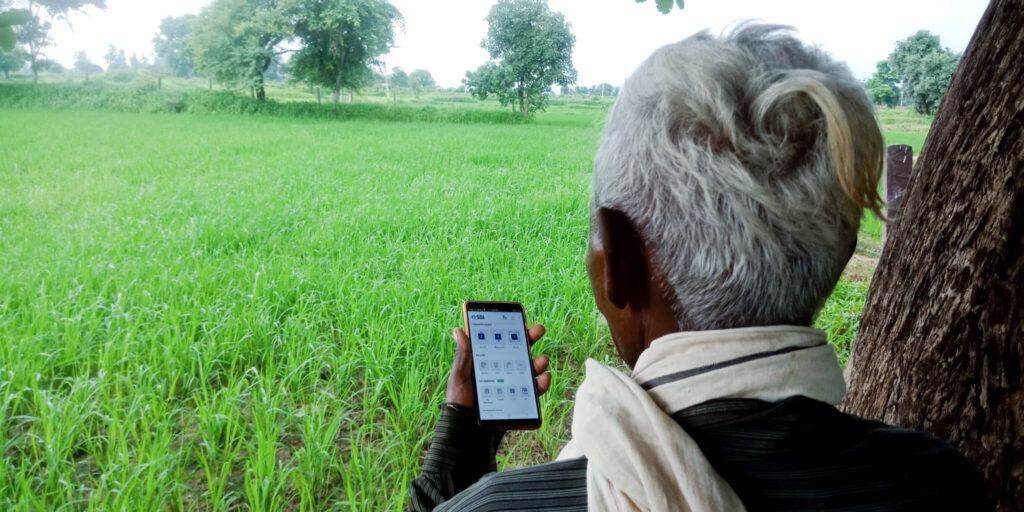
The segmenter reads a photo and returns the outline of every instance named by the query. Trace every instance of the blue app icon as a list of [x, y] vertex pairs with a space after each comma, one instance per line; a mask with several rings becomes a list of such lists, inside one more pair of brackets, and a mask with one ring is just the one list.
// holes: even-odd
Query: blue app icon
[[485, 334], [481, 332], [477, 336], [479, 340], [484, 340], [485, 338]]
[[511, 340], [514, 341], [518, 341], [518, 334], [516, 333], [511, 333]]
[[502, 338], [501, 334], [499, 333], [495, 333], [495, 340], [496, 340], [500, 341]]

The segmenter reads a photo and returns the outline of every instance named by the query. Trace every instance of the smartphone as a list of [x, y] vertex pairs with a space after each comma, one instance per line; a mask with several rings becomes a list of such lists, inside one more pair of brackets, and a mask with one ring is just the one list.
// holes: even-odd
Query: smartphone
[[534, 372], [527, 333], [525, 314], [522, 304], [517, 302], [468, 301], [463, 304], [465, 329], [470, 338], [473, 361], [473, 384], [478, 422], [482, 427], [504, 429], [537, 429], [542, 422]]

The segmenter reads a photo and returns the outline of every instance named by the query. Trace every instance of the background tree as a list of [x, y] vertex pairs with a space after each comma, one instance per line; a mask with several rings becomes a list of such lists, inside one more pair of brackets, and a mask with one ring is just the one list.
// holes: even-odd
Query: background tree
[[435, 88], [436, 82], [429, 71], [422, 69], [418, 69], [411, 72], [408, 76], [408, 81], [410, 86], [417, 95], [424, 90], [431, 90]]
[[[30, 11], [23, 9], [0, 10], [0, 51], [5, 52], [13, 52], [17, 43], [17, 37], [13, 27], [30, 22], [31, 17]], [[0, 8], [6, 7], [6, 3], [0, 3]]]
[[87, 81], [90, 74], [103, 72], [103, 68], [98, 65], [93, 63], [85, 51], [79, 51], [74, 54], [75, 61], [73, 67], [75, 71], [85, 74], [85, 78]]
[[518, 102], [520, 112], [525, 116], [538, 109], [544, 108], [550, 87], [554, 84], [567, 85], [575, 82], [578, 73], [572, 66], [572, 51], [575, 39], [563, 15], [549, 10], [546, 0], [500, 0], [487, 15], [488, 33], [481, 46], [489, 52], [492, 61], [467, 74], [464, 82], [473, 94], [481, 98], [493, 93], [503, 106]]
[[394, 43], [394, 27], [404, 21], [400, 12], [386, 0], [321, 0], [317, 1], [291, 0], [290, 5], [296, 19], [295, 34], [301, 41], [302, 47], [291, 59], [289, 65], [292, 76], [313, 85], [325, 87], [333, 91], [335, 103], [339, 101], [343, 88], [357, 89], [368, 83], [372, 75], [372, 66], [379, 64], [378, 58], [389, 51]]
[[875, 105], [884, 105], [891, 108], [900, 104], [900, 97], [899, 78], [895, 71], [890, 66], [888, 61], [879, 61], [876, 66], [876, 71], [868, 81], [867, 87]]
[[20, 47], [16, 46], [10, 53], [0, 49], [0, 71], [2, 71], [6, 80], [9, 80], [9, 73], [12, 71], [18, 71], [22, 69], [27, 62], [27, 53]]
[[36, 65], [37, 69], [41, 72], [62, 73], [66, 72], [68, 70], [61, 64], [53, 59], [45, 58], [37, 60]]
[[49, 33], [54, 19], [62, 19], [67, 22], [67, 16], [70, 12], [80, 10], [91, 5], [101, 9], [105, 8], [105, 0], [25, 0], [20, 3], [25, 7], [29, 14], [27, 22], [17, 26], [14, 30], [18, 41], [26, 46], [30, 68], [33, 73], [34, 82], [38, 83], [38, 74], [41, 69], [36, 62], [45, 57], [44, 50], [53, 43]]
[[40, 61], [45, 58], [44, 50], [52, 44], [52, 40], [49, 33], [52, 25], [51, 22], [43, 20], [38, 14], [32, 14], [28, 22], [14, 28], [18, 39], [26, 47], [29, 67], [33, 74], [33, 81], [38, 84], [39, 72], [43, 70], [43, 66], [40, 65]]
[[123, 50], [117, 48], [112, 44], [110, 44], [104, 57], [107, 64], [107, 71], [121, 70], [130, 68]]
[[917, 113], [934, 114], [961, 57], [941, 46], [939, 37], [926, 30], [920, 30], [906, 39], [896, 43], [896, 48], [890, 55], [888, 61], [891, 68], [897, 75], [902, 83], [905, 95], [911, 100]]
[[191, 77], [193, 72], [193, 64], [186, 54], [187, 39], [192, 32], [197, 16], [189, 14], [178, 17], [166, 17], [161, 21], [158, 32], [152, 40], [156, 57], [155, 63], [167, 71], [170, 75], [180, 77]]
[[394, 67], [391, 74], [389, 76], [390, 85], [394, 88], [409, 88], [410, 84], [408, 74], [400, 67]]
[[291, 37], [293, 32], [292, 21], [288, 13], [278, 0], [215, 0], [202, 10], [187, 41], [187, 54], [198, 69], [207, 73], [222, 83], [241, 86], [251, 89], [258, 100], [265, 101], [264, 75], [276, 56], [285, 52], [278, 49], [278, 45]]
[[950, 441], [978, 466], [1000, 511], [1024, 511], [1024, 357], [1024, 122], [1024, 68], [1018, 61], [1024, 50], [1024, 11], [1021, 0], [992, 0], [984, 14], [954, 76], [917, 161], [898, 218], [889, 235], [869, 291], [848, 368], [849, 391], [843, 405], [848, 412], [905, 427], [922, 430]]
[[130, 57], [129, 64], [130, 69], [137, 71], [143, 70], [149, 67], [149, 63], [148, 58], [144, 55], [140, 56], [133, 52], [132, 56]]

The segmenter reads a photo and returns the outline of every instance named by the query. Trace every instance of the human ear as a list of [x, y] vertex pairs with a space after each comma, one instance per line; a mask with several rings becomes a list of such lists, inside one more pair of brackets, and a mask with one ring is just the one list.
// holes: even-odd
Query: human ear
[[595, 214], [595, 222], [604, 255], [604, 265], [598, 278], [602, 280], [604, 291], [610, 303], [619, 309], [624, 309], [629, 305], [635, 307], [645, 305], [648, 299], [648, 271], [643, 240], [633, 222], [624, 214], [618, 210], [607, 208], [599, 208]]

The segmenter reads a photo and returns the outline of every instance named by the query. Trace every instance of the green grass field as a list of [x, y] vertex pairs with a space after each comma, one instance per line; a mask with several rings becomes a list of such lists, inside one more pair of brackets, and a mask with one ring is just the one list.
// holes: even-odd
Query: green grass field
[[[141, 114], [100, 111], [0, 110], [0, 403], [0, 510], [399, 510], [439, 412], [452, 353], [451, 328], [460, 324], [459, 303], [469, 298], [521, 300], [530, 320], [546, 324], [549, 333], [534, 349], [552, 356], [553, 389], [541, 400], [546, 424], [537, 432], [507, 435], [500, 465], [513, 467], [552, 457], [567, 438], [572, 399], [586, 357], [615, 361], [606, 329], [592, 302], [584, 267], [590, 171], [604, 113], [600, 102], [555, 107], [531, 123], [509, 125], [309, 120], [262, 116]], [[817, 322], [847, 355], [868, 283], [842, 281]]]

